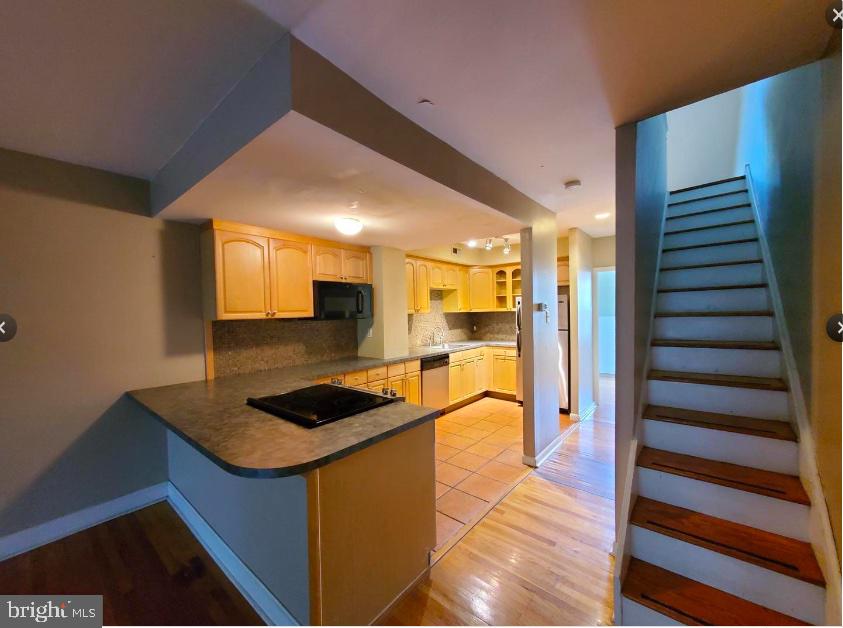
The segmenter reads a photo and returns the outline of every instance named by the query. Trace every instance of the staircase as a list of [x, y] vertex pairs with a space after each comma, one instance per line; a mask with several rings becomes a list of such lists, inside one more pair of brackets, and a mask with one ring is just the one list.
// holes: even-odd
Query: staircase
[[638, 497], [632, 509], [627, 536], [631, 558], [622, 586], [622, 618], [625, 625], [773, 625], [822, 624], [825, 620], [825, 582], [808, 539], [810, 501], [798, 477], [798, 444], [789, 418], [789, 396], [755, 221], [744, 176], [672, 192], [667, 206], [647, 387], [648, 404], [642, 416], [642, 443], [636, 470]]

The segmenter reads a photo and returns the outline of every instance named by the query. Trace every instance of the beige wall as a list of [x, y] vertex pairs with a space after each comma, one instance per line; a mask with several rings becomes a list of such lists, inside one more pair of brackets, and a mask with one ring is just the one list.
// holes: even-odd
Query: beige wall
[[[495, 265], [521, 262], [521, 255], [520, 244], [513, 244], [509, 255], [504, 255], [502, 247], [498, 246], [487, 252], [482, 246], [471, 248], [464, 244], [453, 244], [416, 250], [407, 252], [408, 255], [413, 255], [465, 265]], [[459, 249], [459, 253], [455, 256], [452, 251], [455, 247]], [[482, 240], [477, 241], [482, 245]]]
[[593, 272], [592, 238], [579, 229], [570, 229], [569, 233], [570, 281], [570, 327], [571, 349], [571, 413], [580, 416], [590, 410], [595, 400], [594, 391], [593, 292], [592, 288]]
[[605, 237], [595, 238], [592, 241], [593, 264], [595, 268], [602, 268], [615, 266], [615, 254], [616, 240], [615, 236], [609, 236]]
[[145, 209], [146, 186], [142, 181], [0, 150], [0, 201], [4, 227], [0, 229], [1, 309], [17, 318], [19, 332], [14, 340], [0, 345], [0, 459], [4, 463], [0, 488], [0, 535], [7, 534], [167, 480], [165, 429], [123, 395], [126, 390], [204, 378], [203, 337], [200, 307], [198, 228], [192, 226], [168, 223], [134, 214]]
[[406, 355], [408, 350], [407, 303], [405, 264], [405, 255], [403, 251], [393, 248], [376, 246], [371, 248], [373, 275], [373, 319], [358, 321], [358, 354], [365, 357], [390, 358]]

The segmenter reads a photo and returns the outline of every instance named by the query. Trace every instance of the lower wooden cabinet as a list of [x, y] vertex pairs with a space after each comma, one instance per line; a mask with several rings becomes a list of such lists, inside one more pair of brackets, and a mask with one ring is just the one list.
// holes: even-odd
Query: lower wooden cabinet
[[492, 361], [492, 376], [491, 389], [497, 392], [514, 394], [516, 390], [516, 358], [514, 350], [500, 350], [493, 352]]
[[405, 375], [405, 395], [407, 403], [419, 405], [421, 404], [421, 372], [416, 372], [414, 373], [409, 373]]
[[486, 390], [485, 379], [483, 375], [484, 361], [482, 350], [461, 352], [469, 356], [462, 356], [458, 353], [451, 356], [451, 362], [449, 366], [449, 403], [456, 403]]
[[376, 367], [366, 370], [356, 371], [318, 379], [315, 383], [329, 383], [333, 380], [338, 380], [348, 386], [361, 388], [381, 393], [385, 388], [396, 391], [397, 396], [405, 397], [406, 403], [421, 404], [421, 376], [419, 359], [405, 362]]

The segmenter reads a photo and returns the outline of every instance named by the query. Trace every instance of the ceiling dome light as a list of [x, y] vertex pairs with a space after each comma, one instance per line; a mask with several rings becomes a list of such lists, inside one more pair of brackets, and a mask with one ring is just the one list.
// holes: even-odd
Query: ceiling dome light
[[485, 250], [491, 250], [493, 247], [492, 239], [490, 238], [488, 238], [484, 246]]
[[565, 190], [569, 190], [583, 186], [581, 180], [577, 179], [572, 179], [564, 182], [564, 186]]
[[599, 213], [594, 215], [595, 219], [600, 220], [604, 220], [610, 217], [611, 213], [609, 212], [603, 212], [605, 213]]
[[473, 239], [467, 242], [467, 246], [471, 248], [476, 248], [477, 244], [477, 241]]
[[335, 219], [334, 224], [335, 228], [342, 234], [352, 236], [361, 232], [363, 225], [361, 221], [355, 218], [349, 217], [340, 217]]

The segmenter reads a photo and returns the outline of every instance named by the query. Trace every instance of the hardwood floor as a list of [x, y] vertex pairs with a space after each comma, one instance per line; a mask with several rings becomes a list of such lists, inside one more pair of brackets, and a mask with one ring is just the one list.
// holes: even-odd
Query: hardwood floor
[[0, 593], [6, 595], [103, 594], [104, 625], [263, 625], [260, 618], [205, 551], [179, 517], [166, 502], [162, 502], [120, 517], [0, 563]]
[[593, 420], [579, 423], [553, 457], [523, 481], [499, 503], [432, 568], [428, 576], [396, 604], [379, 622], [384, 625], [527, 625], [594, 625], [611, 623], [613, 614], [612, 583], [614, 524], [614, 380], [601, 377], [601, 405]]

